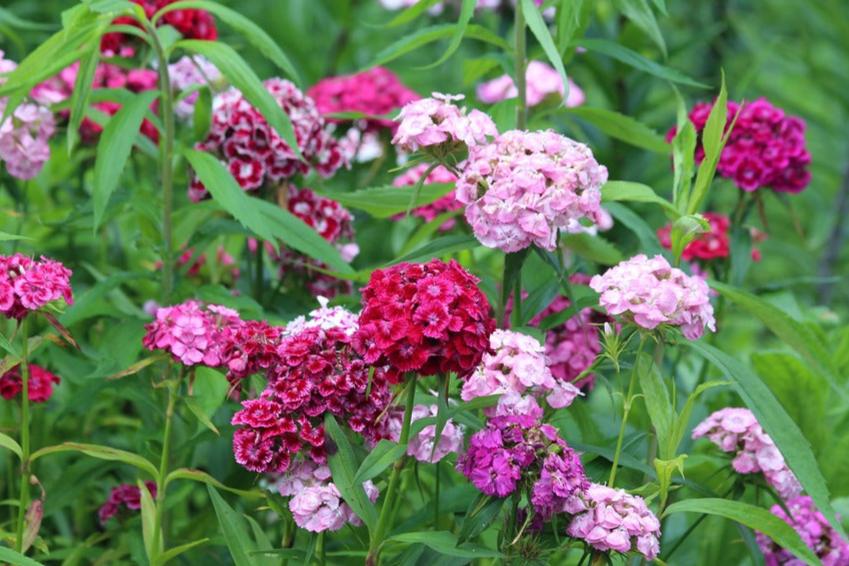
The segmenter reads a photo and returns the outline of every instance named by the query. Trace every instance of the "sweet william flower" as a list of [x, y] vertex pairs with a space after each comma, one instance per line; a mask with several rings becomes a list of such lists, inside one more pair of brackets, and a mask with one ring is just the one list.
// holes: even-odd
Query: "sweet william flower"
[[[138, 486], [131, 484], [122, 484], [112, 489], [107, 499], [98, 510], [98, 517], [101, 525], [105, 526], [109, 519], [118, 515], [124, 509], [131, 511], [139, 511], [141, 507], [141, 492]], [[151, 481], [146, 481], [145, 484], [152, 498], [155, 498], [157, 493], [157, 487], [155, 483]]]
[[42, 256], [39, 261], [20, 254], [9, 256], [0, 255], [0, 314], [8, 318], [20, 320], [29, 314], [61, 299], [69, 306], [73, 301], [70, 279], [72, 272], [59, 262]]
[[497, 135], [497, 130], [493, 121], [485, 114], [475, 109], [468, 111], [455, 105], [453, 101], [461, 101], [465, 96], [433, 93], [431, 98], [416, 100], [405, 105], [401, 110], [397, 118], [398, 124], [392, 143], [402, 150], [410, 152], [425, 148], [434, 151], [449, 151], [457, 146], [471, 147], [480, 144]]
[[[775, 504], [770, 508], [771, 513], [790, 525], [798, 534], [807, 547], [815, 553], [824, 566], [849, 566], [849, 543], [834, 529], [808, 496], [796, 496], [785, 502], [789, 515], [781, 505]], [[764, 555], [765, 566], [803, 566], [805, 562], [780, 546], [763, 533], [757, 532], [756, 537], [757, 543]]]
[[[29, 363], [28, 398], [30, 402], [43, 403], [49, 400], [53, 393], [53, 385], [60, 384], [60, 378], [43, 367]], [[22, 393], [23, 386], [20, 365], [16, 365], [0, 377], [0, 396], [7, 400], [13, 399]]]
[[145, 326], [146, 334], [143, 338], [143, 345], [150, 350], [163, 350], [170, 353], [174, 359], [187, 366], [201, 364], [211, 367], [216, 367], [224, 364], [226, 360], [223, 354], [224, 342], [223, 335], [227, 327], [240, 325], [242, 322], [237, 312], [219, 305], [205, 305], [197, 301], [190, 300], [183, 303], [168, 307], [161, 307], [156, 310], [155, 320]]
[[[561, 99], [565, 91], [560, 74], [551, 66], [540, 61], [529, 61], [526, 68], [526, 102], [529, 107], [537, 106], [550, 96], [559, 96]], [[493, 104], [508, 99], [516, 98], [519, 94], [513, 78], [506, 74], [486, 82], [479, 84], [476, 90], [478, 99], [487, 104]], [[564, 105], [568, 107], [576, 107], [584, 103], [586, 94], [569, 78], [569, 93]]]
[[[434, 450], [434, 444], [436, 429], [435, 425], [428, 425], [411, 438], [408, 444], [407, 454], [420, 462], [435, 463], [441, 460], [449, 454], [462, 452], [464, 437], [463, 427], [449, 418], [445, 423], [438, 443]], [[399, 407], [389, 413], [386, 435], [394, 442], [399, 442], [403, 419], [403, 408]], [[413, 409], [411, 422], [430, 417], [436, 417], [438, 413], [438, 406], [434, 405], [416, 405]]]

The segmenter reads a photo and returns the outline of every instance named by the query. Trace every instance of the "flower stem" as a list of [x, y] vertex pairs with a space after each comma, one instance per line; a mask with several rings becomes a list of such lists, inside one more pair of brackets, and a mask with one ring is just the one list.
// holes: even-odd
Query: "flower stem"
[[[168, 399], [166, 408], [162, 447], [158, 477], [156, 500], [156, 508], [153, 534], [154, 538], [152, 547], [157, 554], [160, 546], [164, 546], [164, 514], [166, 485], [164, 480], [168, 473], [172, 424], [180, 380], [168, 383]], [[157, 560], [151, 560], [155, 565]]]
[[624, 438], [625, 431], [627, 422], [633, 401], [635, 386], [637, 378], [637, 369], [645, 341], [645, 335], [641, 335], [639, 346], [632, 368], [629, 383], [628, 390], [623, 405], [623, 415], [617, 439], [612, 466], [611, 472], [609, 477], [608, 486], [612, 488], [615, 481]]
[[[376, 526], [371, 538], [366, 562], [367, 566], [376, 566], [378, 562], [380, 549], [389, 527], [390, 518], [395, 504], [401, 473], [407, 461], [406, 451], [394, 464], [390, 477], [385, 497]], [[415, 401], [416, 382], [414, 377], [409, 377], [407, 385], [407, 395], [403, 420], [398, 443], [405, 445], [409, 442], [411, 420]]]
[[515, 65], [517, 92], [517, 105], [516, 128], [521, 130], [526, 128], [527, 118], [526, 89], [526, 26], [522, 4], [522, 0], [517, 0], [514, 13], [515, 41], [514, 51], [515, 55]]
[[23, 553], [23, 546], [25, 519], [26, 512], [29, 501], [30, 432], [29, 427], [30, 422], [29, 407], [29, 378], [28, 349], [28, 324], [26, 316], [20, 323], [20, 333], [22, 340], [22, 345], [20, 366], [22, 383], [21, 412], [21, 450], [22, 448], [19, 504], [16, 527], [15, 548], [17, 552]]

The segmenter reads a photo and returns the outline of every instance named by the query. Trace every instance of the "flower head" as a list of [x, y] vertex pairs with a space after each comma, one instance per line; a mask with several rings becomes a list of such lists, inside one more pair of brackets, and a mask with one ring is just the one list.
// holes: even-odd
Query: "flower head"
[[[122, 484], [112, 489], [107, 499], [98, 510], [98, 517], [101, 525], [105, 525], [109, 519], [117, 515], [122, 511], [122, 507], [128, 511], [138, 511], [141, 507], [141, 492], [138, 486], [131, 484]], [[155, 483], [151, 481], [146, 481], [145, 485], [150, 493], [151, 497], [155, 498], [157, 493], [157, 487]]]
[[[438, 443], [434, 449], [436, 425], [428, 425], [411, 438], [408, 444], [407, 454], [420, 462], [435, 463], [441, 460], [449, 454], [462, 452], [464, 437], [463, 427], [449, 418], [445, 423]], [[395, 442], [399, 442], [403, 419], [403, 408], [398, 407], [389, 413], [386, 433], [389, 439]], [[411, 421], [414, 422], [423, 418], [436, 417], [438, 413], [438, 406], [434, 405], [416, 405], [413, 410]]]
[[[181, 93], [195, 87], [219, 83], [222, 79], [222, 75], [215, 65], [202, 56], [184, 56], [167, 67], [172, 87], [176, 92]], [[174, 107], [175, 114], [181, 119], [186, 120], [192, 118], [195, 104], [199, 96], [198, 92], [194, 91], [178, 99]]]
[[[849, 543], [834, 529], [808, 496], [797, 496], [785, 501], [790, 515], [778, 504], [772, 506], [771, 512], [792, 527], [798, 534], [807, 547], [815, 553], [824, 566], [844, 566], [849, 564]], [[763, 533], [756, 533], [757, 542], [763, 553], [766, 566], [803, 566], [805, 562], [797, 558], [790, 552], [780, 546]]]
[[223, 337], [226, 332], [232, 332], [227, 327], [240, 326], [242, 322], [237, 312], [219, 305], [204, 305], [192, 299], [177, 305], [159, 308], [156, 312], [154, 321], [146, 325], [146, 334], [143, 339], [144, 346], [150, 350], [158, 349], [167, 351], [177, 360], [187, 366], [201, 364], [211, 367], [216, 367], [225, 363], [224, 350], [225, 341]]
[[[529, 61], [526, 70], [526, 103], [530, 108], [543, 102], [548, 96], [557, 96], [562, 99], [565, 90], [559, 73], [551, 66], [540, 61]], [[482, 102], [490, 104], [518, 97], [518, 91], [513, 78], [506, 74], [486, 82], [479, 84], [476, 90], [477, 96]], [[584, 103], [585, 96], [582, 90], [571, 79], [568, 79], [569, 93], [565, 103], [567, 107], [576, 107]]]
[[37, 311], [49, 304], [61, 299], [69, 306], [73, 301], [70, 279], [72, 272], [59, 262], [42, 256], [39, 261], [20, 254], [9, 256], [0, 256], [0, 314], [6, 317], [21, 320], [31, 312]]
[[[217, 30], [214, 18], [209, 12], [199, 9], [181, 9], [168, 12], [155, 22], [157, 26], [169, 25], [173, 27], [186, 39], [213, 40], [217, 39]], [[101, 37], [101, 52], [107, 56], [130, 56], [134, 54], [138, 39], [134, 35], [121, 32], [110, 32]], [[130, 0], [142, 8], [147, 18], [152, 18], [156, 12], [178, 0]], [[126, 25], [138, 27], [138, 23], [134, 17], [122, 16], [112, 21], [113, 25]]]
[[402, 150], [411, 152], [423, 148], [436, 149], [437, 147], [450, 149], [456, 146], [465, 146], [470, 147], [484, 143], [490, 138], [497, 135], [495, 124], [487, 115], [477, 110], [468, 111], [455, 105], [452, 101], [464, 99], [463, 95], [447, 95], [433, 92], [432, 97], [413, 101], [405, 105], [401, 110], [397, 119], [399, 123], [392, 142]]
[[[28, 398], [30, 402], [43, 403], [49, 400], [53, 393], [53, 384], [60, 384], [60, 378], [43, 367], [29, 363]], [[10, 400], [21, 394], [23, 387], [20, 365], [16, 365], [0, 377], [0, 395], [5, 399]]]

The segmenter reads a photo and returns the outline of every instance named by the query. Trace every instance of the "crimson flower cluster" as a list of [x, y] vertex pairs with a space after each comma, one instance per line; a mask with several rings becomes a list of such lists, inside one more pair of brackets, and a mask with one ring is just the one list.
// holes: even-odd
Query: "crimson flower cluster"
[[[43, 403], [49, 400], [53, 393], [53, 384], [60, 384], [60, 378], [43, 367], [29, 363], [28, 396], [29, 402]], [[0, 396], [9, 401], [22, 393], [23, 386], [20, 364], [10, 369], [0, 377]]]
[[[703, 215], [710, 227], [710, 231], [700, 235], [686, 246], [682, 252], [682, 258], [686, 261], [700, 260], [707, 261], [730, 257], [730, 221], [728, 217], [720, 213], [706, 212]], [[657, 230], [657, 236], [662, 246], [667, 249], [672, 248], [671, 236], [672, 224], [667, 224]], [[752, 228], [752, 241], [761, 241], [766, 238], [766, 234]], [[761, 254], [759, 249], [753, 248], [751, 253], [753, 261], [760, 261]]]
[[[169, 25], [173, 27], [186, 39], [217, 40], [217, 29], [215, 21], [211, 14], [205, 10], [195, 9], [182, 9], [169, 12], [157, 21], [157, 26]], [[118, 32], [113, 32], [101, 36], [101, 52], [108, 56], [127, 56], [133, 54], [138, 40], [134, 35]], [[157, 11], [173, 3], [178, 0], [130, 0], [135, 4], [142, 7], [147, 18], [152, 18]], [[126, 25], [138, 27], [137, 21], [133, 17], [123, 16], [113, 21], [113, 25]]]
[[[131, 484], [122, 484], [112, 489], [106, 501], [98, 510], [98, 515], [101, 525], [105, 525], [108, 520], [120, 513], [122, 507], [130, 511], [138, 511], [141, 507], [141, 492], [138, 486]], [[148, 480], [145, 484], [152, 497], [155, 498], [157, 493], [157, 487], [155, 483]]]
[[[419, 98], [418, 94], [404, 85], [393, 72], [383, 67], [379, 66], [359, 73], [324, 78], [309, 89], [307, 93], [315, 102], [319, 112], [323, 115], [335, 113], [356, 112], [366, 114], [367, 118], [357, 121], [363, 131], [373, 131], [381, 129], [394, 129], [398, 126], [393, 120], [379, 117], [390, 113]], [[337, 122], [341, 120], [332, 118], [328, 120]]]
[[[225, 163], [233, 176], [245, 191], [255, 191], [267, 183], [277, 184], [298, 174], [306, 174], [312, 168], [324, 177], [329, 177], [346, 161], [337, 139], [332, 137], [312, 99], [305, 95], [291, 82], [276, 77], [264, 82], [265, 87], [277, 103], [290, 118], [302, 159], [238, 90], [231, 88], [215, 97], [210, 131], [205, 139], [196, 145], [197, 149], [215, 154]], [[189, 197], [196, 202], [206, 197], [208, 193], [200, 180], [194, 175], [189, 186]]]
[[264, 321], [240, 321], [223, 326], [221, 334], [221, 361], [228, 371], [227, 377], [233, 384], [253, 374], [266, 371], [277, 361], [277, 348], [285, 332], [285, 328], [271, 325]]
[[434, 259], [425, 264], [401, 263], [391, 267], [374, 271], [367, 286], [362, 291], [363, 308], [359, 320], [360, 327], [355, 337], [355, 345], [367, 363], [379, 367], [387, 364], [396, 376], [404, 372], [415, 372], [421, 375], [454, 372], [463, 377], [471, 373], [489, 348], [489, 336], [496, 326], [487, 299], [477, 286], [478, 279], [466, 271], [454, 259], [449, 263]]
[[[749, 192], [762, 188], [770, 188], [779, 192], [798, 193], [805, 189], [810, 181], [811, 175], [808, 169], [811, 159], [805, 143], [805, 122], [798, 117], [786, 115], [782, 109], [774, 106], [763, 97], [749, 104], [744, 104], [722, 153], [717, 168], [717, 174], [732, 180], [740, 189]], [[689, 116], [697, 132], [702, 133], [714, 103], [701, 103], [694, 106]], [[741, 105], [732, 101], [727, 103], [729, 119], [738, 113]], [[698, 163], [705, 157], [700, 137], [695, 156]], [[667, 133], [667, 139], [671, 140], [677, 131], [674, 127]]]
[[73, 300], [70, 279], [72, 272], [59, 262], [42, 256], [39, 261], [18, 253], [11, 256], [0, 255], [0, 313], [7, 318], [21, 320], [29, 313], [38, 310], [52, 302], [61, 299], [67, 304], [72, 304]]

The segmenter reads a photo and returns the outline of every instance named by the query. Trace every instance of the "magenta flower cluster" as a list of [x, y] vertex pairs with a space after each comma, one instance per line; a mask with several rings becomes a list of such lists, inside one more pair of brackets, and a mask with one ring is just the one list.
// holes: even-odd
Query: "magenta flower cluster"
[[636, 550], [649, 560], [654, 560], [659, 553], [660, 521], [648, 508], [645, 502], [641, 497], [629, 494], [623, 490], [594, 483], [571, 499], [569, 506], [574, 516], [567, 529], [567, 534], [574, 538], [586, 541], [591, 547], [604, 552], [611, 551], [626, 553]]
[[[29, 401], [35, 403], [43, 403], [49, 400], [53, 393], [53, 385], [61, 383], [59, 377], [43, 367], [29, 363], [28, 396]], [[7, 400], [13, 399], [22, 393], [23, 385], [20, 365], [16, 365], [0, 376], [0, 396]]]
[[[331, 472], [327, 466], [309, 461], [302, 461], [292, 467], [274, 484], [281, 496], [291, 497], [288, 505], [294, 520], [298, 527], [313, 532], [338, 531], [347, 524], [358, 526], [363, 523], [344, 501], [337, 487], [331, 480]], [[369, 499], [374, 502], [380, 493], [370, 479], [362, 484]]]
[[496, 126], [489, 116], [475, 109], [468, 111], [455, 105], [453, 101], [463, 100], [464, 95], [449, 95], [433, 93], [431, 98], [425, 98], [408, 103], [401, 110], [397, 118], [399, 123], [392, 141], [399, 149], [410, 152], [425, 148], [432, 152], [447, 153], [460, 145], [470, 147], [485, 143], [497, 134]]
[[[420, 206], [412, 210], [411, 214], [423, 219], [428, 222], [435, 220], [438, 216], [444, 213], [462, 209], [463, 205], [457, 201], [453, 190], [431, 203]], [[408, 186], [413, 186], [420, 182], [421, 178], [430, 167], [426, 164], [422, 163], [410, 168], [393, 180], [393, 186], [399, 187]], [[424, 180], [422, 184], [446, 183], [455, 184], [458, 178], [444, 167], [440, 165], [433, 169]], [[439, 231], [447, 231], [454, 227], [456, 223], [455, 218], [449, 218], [440, 225]]]
[[569, 406], [580, 393], [579, 389], [570, 383], [555, 378], [549, 368], [544, 346], [531, 336], [514, 331], [497, 329], [490, 336], [490, 352], [485, 354], [480, 365], [464, 382], [461, 392], [461, 397], [465, 402], [478, 397], [493, 395], [502, 395], [499, 401], [499, 405], [519, 402], [524, 394], [539, 398], [545, 398], [550, 407], [557, 409]]
[[789, 499], [800, 494], [802, 490], [801, 486], [772, 439], [766, 434], [751, 411], [745, 408], [736, 408], [728, 407], [713, 413], [693, 429], [692, 435], [694, 439], [706, 437], [724, 452], [735, 454], [731, 465], [736, 472], [743, 474], [761, 473], [768, 484], [774, 488], [782, 498]]
[[[560, 74], [552, 67], [546, 63], [535, 60], [528, 62], [526, 69], [526, 102], [529, 107], [537, 106], [549, 97], [563, 98], [565, 90]], [[490, 104], [518, 97], [518, 91], [513, 79], [509, 74], [505, 74], [478, 85], [476, 91], [478, 99], [485, 103]], [[566, 107], [576, 107], [584, 103], [586, 94], [569, 78], [569, 93], [565, 102]]]
[[[834, 529], [808, 496], [796, 496], [785, 502], [789, 515], [781, 505], [772, 505], [771, 513], [783, 520], [797, 532], [803, 541], [817, 556], [824, 566], [849, 566], [849, 543]], [[804, 566], [805, 561], [797, 558], [787, 550], [781, 547], [764, 534], [756, 533], [757, 542], [764, 555], [765, 566]]]
[[223, 336], [227, 327], [239, 325], [241, 320], [237, 312], [221, 305], [204, 305], [197, 301], [191, 300], [177, 305], [159, 308], [156, 312], [154, 321], [146, 325], [146, 334], [143, 339], [144, 346], [150, 350], [164, 350], [172, 355], [174, 359], [187, 366], [201, 364], [211, 367], [216, 367], [225, 363]]
[[73, 304], [73, 299], [70, 279], [72, 272], [59, 262], [42, 256], [39, 261], [18, 253], [11, 256], [0, 255], [0, 313], [7, 318], [22, 320], [26, 315], [61, 299], [68, 305]]
[[[139, 511], [141, 507], [141, 492], [138, 486], [131, 484], [122, 484], [112, 489], [107, 499], [98, 510], [98, 517], [101, 525], [105, 525], [109, 519], [118, 515], [122, 511], [122, 507], [129, 511]], [[148, 480], [145, 484], [152, 497], [155, 498], [157, 493], [157, 487], [155, 483]]]
[[661, 325], [679, 326], [686, 339], [695, 340], [702, 336], [705, 327], [715, 332], [715, 324], [713, 308], [710, 302], [710, 290], [703, 278], [688, 275], [678, 268], [671, 267], [667, 260], [660, 255], [649, 258], [642, 253], [607, 270], [604, 274], [592, 276], [590, 287], [600, 294], [600, 303], [611, 316], [623, 316], [625, 320], [647, 330], [652, 330]]
[[[324, 177], [329, 177], [345, 163], [343, 153], [336, 139], [332, 137], [313, 101], [289, 81], [273, 78], [263, 82], [266, 89], [291, 120], [301, 159], [290, 146], [238, 90], [232, 88], [214, 97], [211, 130], [204, 140], [196, 145], [197, 149], [212, 153], [221, 159], [242, 188], [247, 191], [254, 191], [267, 184], [277, 184], [298, 174], [307, 174], [311, 168]], [[208, 192], [196, 175], [190, 183], [189, 197], [196, 202], [206, 197]]]
[[467, 206], [465, 215], [477, 239], [485, 246], [508, 252], [515, 252], [533, 245], [552, 251], [556, 248], [558, 230], [577, 227], [581, 220], [598, 221], [601, 217], [601, 186], [607, 181], [607, 169], [596, 161], [589, 147], [551, 131], [532, 132], [512, 130], [498, 136], [492, 143], [471, 147], [457, 184], [456, 199]]
[[[456, 423], [451, 418], [445, 422], [439, 441], [434, 449], [436, 430], [435, 425], [429, 425], [424, 427], [415, 435], [411, 437], [408, 443], [407, 454], [421, 462], [434, 463], [438, 462], [451, 453], [461, 453], [463, 449], [464, 437], [464, 430], [462, 426]], [[402, 426], [404, 409], [400, 407], [390, 411], [386, 425], [387, 437], [394, 442], [399, 442]], [[416, 405], [413, 409], [411, 420], [414, 424], [417, 420], [438, 416], [438, 405], [432, 405]]]

